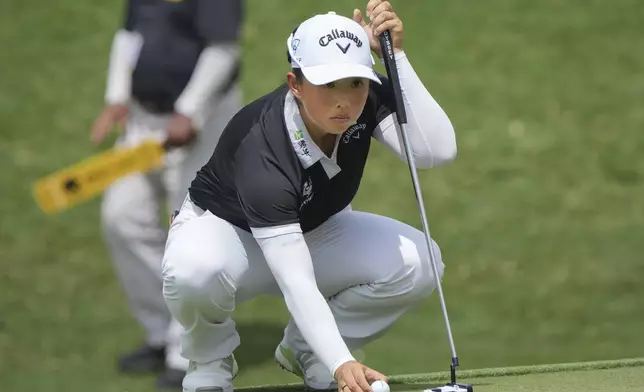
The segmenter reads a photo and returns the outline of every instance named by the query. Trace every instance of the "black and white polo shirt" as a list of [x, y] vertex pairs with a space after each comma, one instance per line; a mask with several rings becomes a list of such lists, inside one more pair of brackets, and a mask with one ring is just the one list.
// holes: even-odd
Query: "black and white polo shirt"
[[393, 120], [394, 104], [389, 82], [383, 75], [378, 75], [383, 84], [370, 83], [370, 91], [363, 111], [357, 121], [338, 137], [331, 157], [327, 157], [311, 139], [300, 115], [296, 101], [285, 84], [247, 105], [234, 116], [225, 129], [209, 162], [198, 172], [189, 189], [190, 198], [200, 207], [246, 231], [264, 231], [263, 237], [284, 233], [283, 228], [299, 224], [302, 232], [311, 231], [350, 204], [358, 190], [367, 159], [374, 130]]

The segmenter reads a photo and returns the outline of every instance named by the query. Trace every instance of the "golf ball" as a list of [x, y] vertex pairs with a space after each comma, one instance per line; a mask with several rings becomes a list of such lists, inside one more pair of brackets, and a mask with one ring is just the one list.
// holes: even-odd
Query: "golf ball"
[[377, 380], [371, 384], [371, 389], [372, 387], [373, 392], [390, 392], [390, 389], [387, 383], [381, 380]]

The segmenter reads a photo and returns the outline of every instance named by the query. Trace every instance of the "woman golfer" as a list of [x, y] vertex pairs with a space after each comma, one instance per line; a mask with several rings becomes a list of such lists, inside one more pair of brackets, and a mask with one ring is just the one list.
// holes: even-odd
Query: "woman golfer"
[[[282, 296], [292, 317], [274, 354], [282, 367], [302, 377], [308, 389], [368, 392], [373, 381], [388, 378], [356, 361], [350, 352], [383, 335], [405, 313], [434, 291], [435, 284], [424, 234], [413, 227], [387, 217], [351, 210], [350, 204], [358, 189], [373, 138], [405, 162], [406, 158], [394, 111], [394, 99], [387, 79], [373, 72], [371, 50], [380, 56], [378, 34], [390, 30], [408, 119], [409, 134], [417, 167], [430, 168], [450, 162], [456, 155], [455, 135], [450, 120], [421, 83], [402, 48], [403, 26], [387, 1], [371, 0], [366, 7], [367, 25], [358, 9], [351, 19], [330, 13], [313, 17], [303, 22], [286, 40], [291, 68], [286, 84], [244, 107], [235, 115], [223, 133], [210, 161], [199, 171], [182, 206], [171, 224], [163, 264], [164, 296], [172, 313], [183, 326], [182, 354], [192, 362], [183, 383], [184, 391], [232, 391], [232, 379], [238, 370], [232, 353], [241, 342], [230, 316], [236, 305], [262, 294]], [[444, 270], [438, 247], [434, 245], [440, 272]]]

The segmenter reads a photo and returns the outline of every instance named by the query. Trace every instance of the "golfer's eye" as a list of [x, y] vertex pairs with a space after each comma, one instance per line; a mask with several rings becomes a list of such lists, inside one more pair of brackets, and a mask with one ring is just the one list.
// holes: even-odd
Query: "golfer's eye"
[[327, 88], [334, 88], [335, 86], [335, 82], [331, 82], [324, 85]]
[[352, 82], [351, 86], [354, 88], [356, 88], [361, 87], [364, 83], [365, 82], [361, 79], [357, 79], [353, 81]]

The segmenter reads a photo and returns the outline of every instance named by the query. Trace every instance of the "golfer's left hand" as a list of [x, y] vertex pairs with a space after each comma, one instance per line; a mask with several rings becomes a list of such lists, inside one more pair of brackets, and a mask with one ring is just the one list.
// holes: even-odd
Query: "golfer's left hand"
[[380, 373], [356, 361], [350, 361], [341, 365], [336, 371], [334, 376], [338, 383], [338, 392], [372, 392], [370, 384], [377, 380], [382, 380], [387, 382], [387, 377]]
[[380, 58], [382, 57], [379, 40], [379, 35], [384, 31], [389, 30], [391, 35], [394, 52], [402, 51], [403, 37], [403, 25], [401, 20], [395, 13], [391, 5], [388, 1], [378, 0], [370, 0], [367, 5], [366, 10], [366, 15], [370, 22], [366, 23], [359, 9], [355, 9], [353, 15], [353, 20], [361, 24], [365, 30], [369, 38], [371, 48]]
[[179, 113], [175, 113], [169, 122], [167, 130], [168, 133], [166, 142], [166, 146], [171, 147], [178, 147], [187, 145], [194, 141], [198, 133], [193, 128], [192, 120], [188, 117]]

